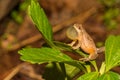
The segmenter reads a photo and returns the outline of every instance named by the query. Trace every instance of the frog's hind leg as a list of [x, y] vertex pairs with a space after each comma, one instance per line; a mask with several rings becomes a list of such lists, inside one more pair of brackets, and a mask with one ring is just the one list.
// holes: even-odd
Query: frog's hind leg
[[93, 60], [97, 58], [98, 56], [98, 54], [96, 53], [92, 54], [90, 54], [88, 58], [91, 60]]
[[99, 55], [96, 53], [94, 54], [90, 54], [89, 57], [79, 59], [79, 60], [84, 61], [88, 61], [96, 59], [96, 57]]

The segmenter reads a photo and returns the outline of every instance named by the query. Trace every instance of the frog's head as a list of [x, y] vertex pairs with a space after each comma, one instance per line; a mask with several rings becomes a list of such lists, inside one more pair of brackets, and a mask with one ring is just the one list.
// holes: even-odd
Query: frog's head
[[82, 29], [82, 25], [80, 24], [74, 24], [74, 25], [68, 28], [66, 32], [67, 37], [72, 40], [77, 40], [78, 38], [78, 36]]
[[82, 29], [83, 31], [82, 24], [74, 24], [73, 26], [77, 33], [81, 33]]

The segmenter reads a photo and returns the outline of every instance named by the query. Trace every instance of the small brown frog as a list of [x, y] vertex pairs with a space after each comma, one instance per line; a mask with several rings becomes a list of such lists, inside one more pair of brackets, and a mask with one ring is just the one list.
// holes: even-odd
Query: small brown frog
[[98, 57], [97, 50], [97, 49], [93, 40], [90, 36], [85, 30], [82, 26], [81, 24], [74, 24], [73, 26], [68, 28], [66, 33], [68, 38], [72, 40], [74, 40], [69, 44], [73, 49], [77, 49], [80, 48], [85, 52], [89, 54], [89, 57], [87, 58], [82, 58], [79, 60], [87, 61], [91, 60], [96, 59], [97, 55]]

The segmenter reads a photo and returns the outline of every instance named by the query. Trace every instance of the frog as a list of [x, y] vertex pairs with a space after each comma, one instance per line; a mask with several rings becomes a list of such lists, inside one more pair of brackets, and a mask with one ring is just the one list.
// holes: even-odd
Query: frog
[[68, 45], [72, 47], [72, 49], [82, 49], [85, 53], [89, 54], [89, 56], [84, 58], [79, 59], [79, 60], [88, 61], [96, 59], [98, 55], [97, 51], [97, 47], [96, 47], [95, 43], [91, 37], [82, 26], [82, 24], [74, 24], [74, 25], [69, 27], [66, 32], [67, 37], [72, 40], [72, 42], [68, 44]]

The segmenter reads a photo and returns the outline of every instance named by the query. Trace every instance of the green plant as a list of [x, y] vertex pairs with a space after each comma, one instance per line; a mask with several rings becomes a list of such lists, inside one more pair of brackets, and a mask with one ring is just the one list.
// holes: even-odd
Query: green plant
[[[28, 10], [31, 17], [34, 23], [41, 33], [44, 39], [49, 46], [50, 47], [34, 48], [25, 48], [21, 50], [20, 49], [18, 53], [21, 55], [21, 60], [26, 61], [32, 63], [36, 63], [40, 64], [44, 63], [48, 63], [46, 66], [46, 71], [44, 75], [43, 75], [46, 80], [71, 80], [75, 78], [77, 79], [75, 80], [120, 80], [120, 75], [117, 73], [110, 71], [112, 68], [118, 66], [120, 62], [120, 43], [119, 45], [120, 40], [120, 36], [109, 36], [105, 43], [105, 61], [103, 61], [101, 66], [99, 70], [98, 66], [97, 68], [96, 61], [83, 62], [78, 60], [75, 60], [70, 57], [62, 52], [63, 51], [68, 51], [80, 54], [82, 56], [86, 56], [85, 54], [78, 50], [74, 50], [66, 44], [64, 43], [53, 41], [53, 34], [51, 26], [43, 10], [35, 0], [31, 0], [31, 5], [30, 5]], [[84, 74], [76, 78], [76, 76], [79, 72], [83, 72]], [[92, 66], [93, 64], [94, 70], [91, 69], [91, 64]]]
[[99, 0], [104, 7], [105, 10], [104, 11], [103, 17], [104, 23], [107, 27], [108, 29], [112, 29], [116, 28], [118, 23], [117, 18], [119, 16], [120, 12], [120, 10], [118, 6], [120, 4], [120, 0]]
[[23, 11], [24, 13], [30, 3], [30, 0], [25, 0], [19, 4], [17, 9], [12, 10], [11, 14], [10, 14], [14, 21], [15, 21], [20, 24], [23, 22]]

